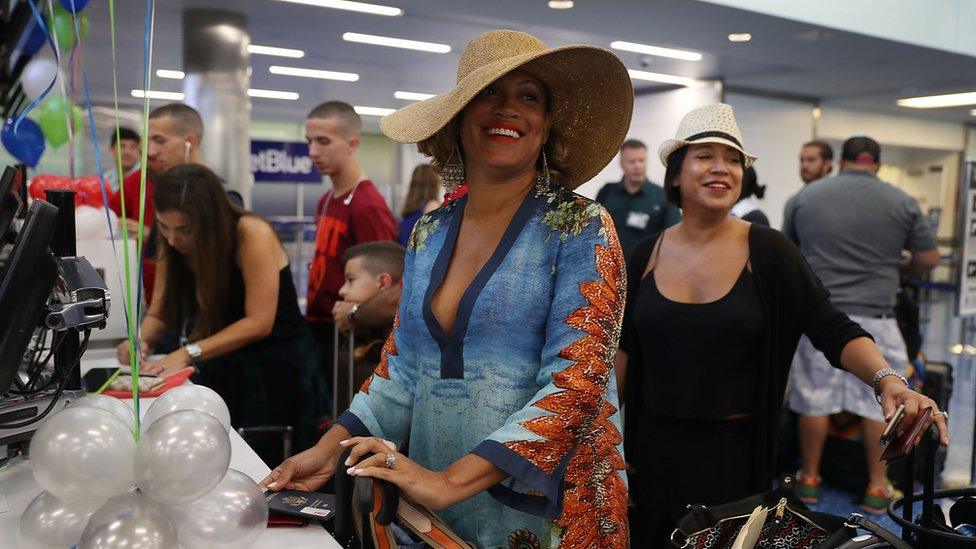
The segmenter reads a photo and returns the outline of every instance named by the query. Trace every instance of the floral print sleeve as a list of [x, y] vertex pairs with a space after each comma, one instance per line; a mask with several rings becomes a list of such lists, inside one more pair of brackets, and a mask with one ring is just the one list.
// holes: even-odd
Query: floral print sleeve
[[548, 315], [538, 380], [540, 389], [526, 406], [511, 415], [507, 422], [474, 448], [473, 452], [511, 475], [510, 479], [490, 489], [489, 493], [507, 506], [553, 520], [554, 534], [563, 547], [620, 547], [626, 544], [626, 490], [620, 446], [622, 438], [616, 424], [618, 410], [613, 361], [621, 326], [626, 287], [624, 263], [611, 218], [599, 205], [577, 196], [560, 197], [542, 220], [560, 242], [554, 272], [554, 293]]

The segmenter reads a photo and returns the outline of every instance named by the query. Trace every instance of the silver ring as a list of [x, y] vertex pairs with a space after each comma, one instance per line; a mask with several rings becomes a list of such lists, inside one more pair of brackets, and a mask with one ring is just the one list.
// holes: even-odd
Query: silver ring
[[947, 422], [949, 415], [947, 411], [941, 411], [937, 413], [941, 415], [945, 418], [945, 419]]
[[385, 468], [389, 469], [393, 469], [393, 468], [397, 461], [397, 457], [395, 453], [390, 453], [386, 455], [385, 462]]

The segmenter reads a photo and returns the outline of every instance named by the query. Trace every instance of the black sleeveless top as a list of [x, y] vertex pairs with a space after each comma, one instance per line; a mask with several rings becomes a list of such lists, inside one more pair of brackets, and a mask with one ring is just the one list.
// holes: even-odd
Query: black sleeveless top
[[[289, 265], [285, 265], [279, 272], [279, 288], [275, 319], [271, 334], [265, 338], [247, 346], [241, 350], [251, 350], [275, 344], [283, 340], [303, 335], [306, 329], [305, 321], [299, 309], [297, 295]], [[242, 272], [235, 261], [232, 267], [229, 287], [227, 321], [228, 325], [239, 320], [245, 316], [245, 290]]]
[[686, 419], [720, 419], [756, 412], [764, 329], [764, 315], [752, 274], [746, 267], [729, 293], [714, 302], [693, 304], [672, 301], [660, 294], [655, 281], [653, 268], [641, 282], [637, 292], [633, 318], [634, 328], [643, 350], [643, 382], [641, 388], [645, 412], [662, 416]]

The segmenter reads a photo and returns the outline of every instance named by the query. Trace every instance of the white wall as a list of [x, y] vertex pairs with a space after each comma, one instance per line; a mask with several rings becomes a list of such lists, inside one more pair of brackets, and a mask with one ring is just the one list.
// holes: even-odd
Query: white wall
[[812, 104], [729, 93], [724, 100], [733, 107], [743, 138], [746, 151], [758, 157], [755, 167], [760, 185], [766, 185], [765, 196], [760, 202], [761, 208], [769, 219], [772, 227], [780, 229], [786, 200], [802, 188], [802, 181], [799, 176], [799, 152], [802, 144], [813, 138]]
[[925, 119], [908, 116], [896, 116], [885, 113], [876, 113], [823, 102], [821, 119], [818, 128], [818, 137], [826, 139], [836, 139], [842, 141], [854, 135], [869, 135], [881, 144], [953, 151], [963, 150], [964, 144], [964, 129], [961, 123]]
[[[660, 184], [663, 179], [665, 169], [658, 159], [657, 150], [663, 141], [674, 137], [680, 120], [689, 110], [720, 101], [720, 87], [709, 84], [701, 87], [676, 89], [672, 91], [636, 96], [632, 121], [628, 137], [643, 141], [648, 147], [647, 174], [649, 179]], [[590, 181], [578, 188], [577, 192], [592, 199], [605, 183], [620, 180], [623, 175], [617, 156], [606, 167]]]
[[856, 2], [848, 0], [820, 0], [816, 2], [788, 2], [781, 0], [703, 0], [707, 2], [784, 18], [897, 41], [969, 55], [976, 55], [976, 33], [971, 32], [976, 22], [976, 2], [968, 0], [863, 0]]

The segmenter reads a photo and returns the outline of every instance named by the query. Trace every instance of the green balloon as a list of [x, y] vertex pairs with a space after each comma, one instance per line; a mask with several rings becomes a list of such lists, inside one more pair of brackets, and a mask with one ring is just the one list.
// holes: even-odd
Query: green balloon
[[[60, 6], [60, 4], [55, 4], [54, 10], [48, 17], [49, 28], [52, 29], [57, 39], [58, 47], [65, 52], [73, 47], [75, 35], [72, 14]], [[89, 30], [89, 22], [87, 14], [83, 12], [77, 15], [79, 28], [82, 40], [88, 36]]]
[[47, 101], [41, 106], [38, 121], [43, 134], [51, 146], [55, 148], [59, 147], [68, 141], [67, 113], [71, 111], [72, 125], [72, 131], [76, 136], [83, 128], [83, 113], [80, 107], [71, 100], [66, 100], [60, 97], [56, 97]]

